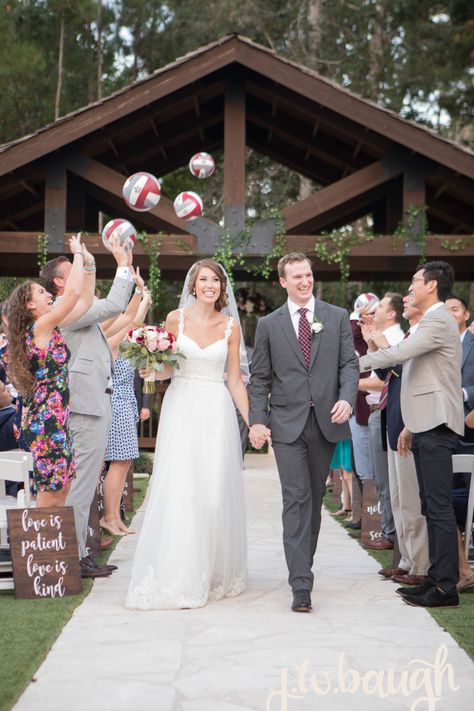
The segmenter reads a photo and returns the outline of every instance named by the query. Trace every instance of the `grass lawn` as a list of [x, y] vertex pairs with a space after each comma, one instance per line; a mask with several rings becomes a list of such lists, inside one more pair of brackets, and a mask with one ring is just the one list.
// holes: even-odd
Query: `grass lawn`
[[[34, 679], [34, 675], [64, 626], [70, 618], [74, 610], [90, 592], [93, 583], [91, 579], [83, 579], [83, 594], [62, 598], [35, 600], [17, 600], [13, 590], [0, 590], [0, 711], [9, 711], [28, 684]], [[134, 486], [140, 489], [140, 493], [134, 493], [134, 505], [136, 510], [141, 505], [148, 485], [148, 479], [134, 479]], [[119, 538], [114, 538], [114, 544], [100, 555], [99, 562], [105, 563]]]
[[[457, 642], [467, 653], [474, 660], [474, 593], [472, 590], [464, 592], [460, 596], [460, 607], [452, 609], [428, 609], [428, 611], [442, 628], [449, 632]], [[392, 551], [381, 551], [367, 550], [367, 553], [377, 560], [380, 564], [380, 567], [389, 567], [392, 562]], [[331, 493], [327, 492], [324, 499], [324, 504], [328, 511], [333, 512], [339, 509], [339, 505], [333, 502]], [[354, 538], [360, 539], [360, 531], [355, 531], [346, 528], [347, 534]], [[339, 518], [336, 518], [340, 525], [345, 526]], [[388, 585], [393, 583], [387, 582]]]

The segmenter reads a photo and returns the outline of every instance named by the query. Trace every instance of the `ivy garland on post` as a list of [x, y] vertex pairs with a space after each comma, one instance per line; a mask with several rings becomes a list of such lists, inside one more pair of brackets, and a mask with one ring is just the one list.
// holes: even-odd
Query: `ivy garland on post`
[[143, 244], [143, 248], [149, 259], [149, 272], [148, 287], [150, 290], [153, 304], [152, 309], [158, 305], [160, 297], [161, 271], [158, 262], [161, 250], [161, 245], [163, 240], [163, 236], [161, 233], [157, 235], [156, 239], [150, 240], [148, 233], [144, 232], [137, 233], [137, 240]]
[[48, 260], [48, 245], [49, 239], [48, 234], [44, 233], [40, 233], [37, 237], [36, 249], [37, 253], [37, 264], [40, 270], [41, 270]]
[[314, 250], [317, 258], [328, 264], [336, 264], [340, 272], [340, 281], [343, 285], [348, 282], [350, 274], [349, 254], [353, 247], [361, 245], [371, 241], [375, 238], [372, 232], [370, 231], [363, 235], [356, 234], [351, 230], [347, 228], [343, 228], [334, 230], [330, 232], [322, 232], [315, 243]]
[[409, 205], [405, 211], [402, 219], [393, 234], [394, 238], [393, 245], [394, 249], [399, 245], [401, 241], [409, 241], [418, 245], [421, 251], [420, 258], [424, 260], [426, 251], [427, 227], [426, 206], [417, 206]]

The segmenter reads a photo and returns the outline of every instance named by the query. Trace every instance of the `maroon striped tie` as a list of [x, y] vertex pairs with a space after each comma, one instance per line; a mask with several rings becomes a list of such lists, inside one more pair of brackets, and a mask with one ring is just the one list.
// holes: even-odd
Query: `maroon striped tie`
[[298, 337], [299, 343], [307, 365], [309, 368], [311, 355], [311, 328], [306, 315], [308, 309], [303, 307], [298, 310], [300, 317], [298, 331]]

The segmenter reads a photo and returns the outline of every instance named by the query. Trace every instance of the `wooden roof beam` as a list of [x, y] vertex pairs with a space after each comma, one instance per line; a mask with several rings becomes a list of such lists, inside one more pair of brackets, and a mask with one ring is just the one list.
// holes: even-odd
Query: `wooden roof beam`
[[359, 196], [399, 175], [403, 172], [403, 165], [401, 161], [394, 157], [376, 162], [361, 170], [326, 187], [309, 197], [286, 208], [282, 212], [287, 231], [296, 231], [307, 222], [347, 202], [352, 198]]

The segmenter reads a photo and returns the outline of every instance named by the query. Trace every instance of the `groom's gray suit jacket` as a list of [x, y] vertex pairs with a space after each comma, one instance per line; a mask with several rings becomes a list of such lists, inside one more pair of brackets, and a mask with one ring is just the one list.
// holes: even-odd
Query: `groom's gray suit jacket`
[[351, 438], [348, 424], [332, 424], [330, 412], [337, 400], [345, 400], [354, 406], [358, 389], [359, 371], [348, 314], [346, 310], [315, 299], [315, 319], [323, 324], [322, 332], [312, 335], [311, 360], [308, 369], [295, 332], [287, 303], [267, 316], [260, 318], [257, 326], [249, 386], [250, 406], [250, 425], [258, 423], [265, 424], [270, 428], [274, 442], [290, 443], [296, 440], [303, 430], [313, 403], [318, 425], [328, 443]]

